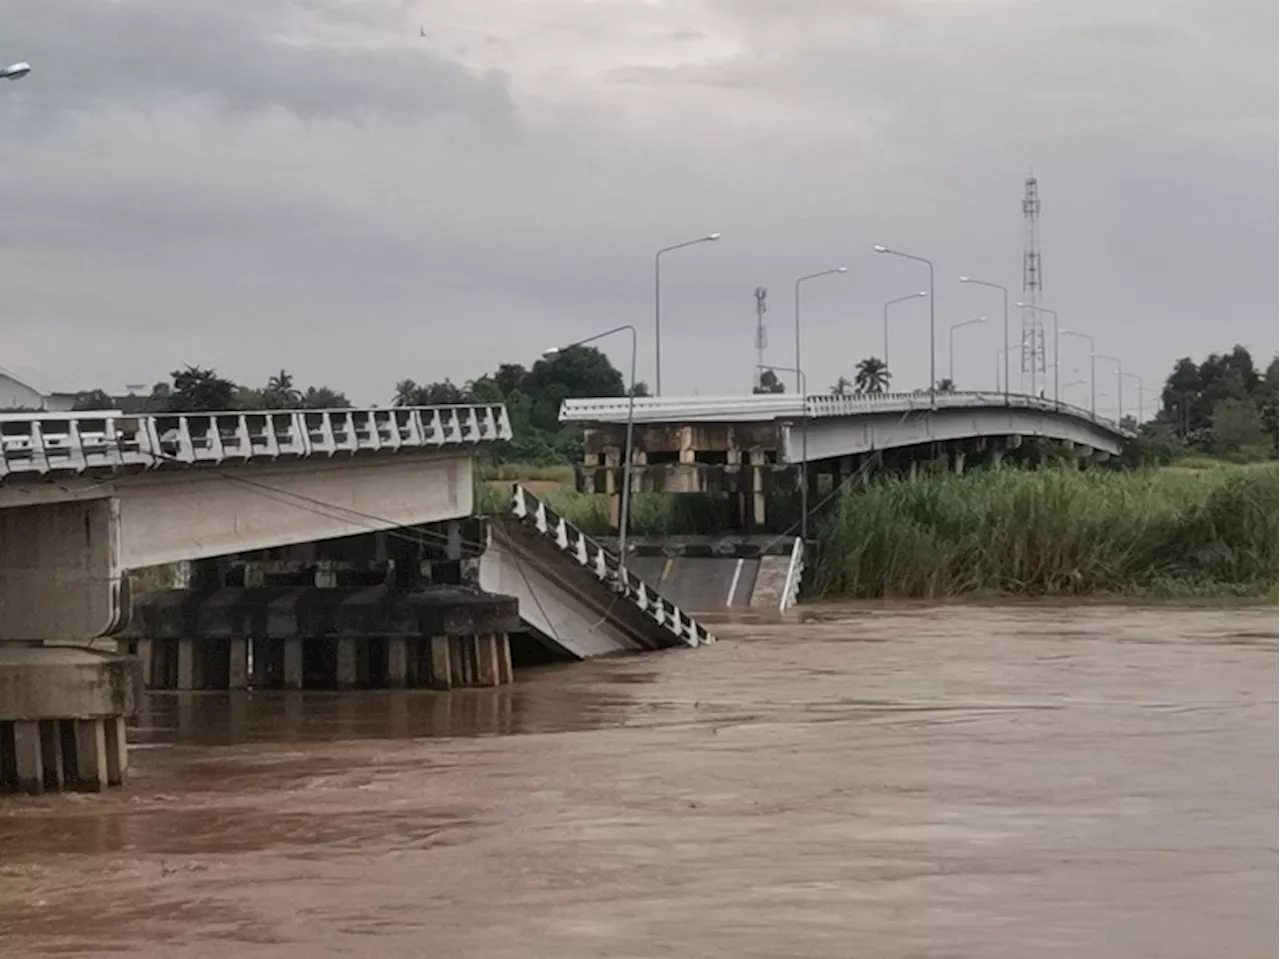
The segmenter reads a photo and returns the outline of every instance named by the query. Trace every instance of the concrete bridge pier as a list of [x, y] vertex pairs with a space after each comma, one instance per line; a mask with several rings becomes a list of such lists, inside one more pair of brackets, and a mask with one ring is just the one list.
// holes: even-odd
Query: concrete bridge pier
[[27, 496], [29, 504], [0, 509], [0, 791], [38, 792], [65, 789], [95, 791], [123, 782], [127, 769], [123, 720], [135, 711], [140, 683], [136, 663], [130, 658], [88, 648], [91, 640], [111, 633], [122, 620], [128, 591], [118, 563], [119, 505], [110, 498], [42, 502], [41, 495]]

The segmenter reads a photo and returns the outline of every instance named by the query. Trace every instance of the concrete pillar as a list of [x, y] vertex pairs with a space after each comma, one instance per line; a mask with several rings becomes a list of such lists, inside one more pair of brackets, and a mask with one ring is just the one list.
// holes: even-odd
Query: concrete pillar
[[250, 640], [246, 637], [238, 636], [231, 638], [228, 656], [228, 689], [243, 689], [248, 687], [249, 644]]
[[14, 740], [17, 787], [20, 791], [37, 795], [43, 791], [45, 783], [39, 721], [25, 720], [12, 723]]
[[282, 674], [283, 686], [287, 689], [301, 689], [303, 685], [303, 641], [301, 637], [287, 637], [283, 643], [283, 655]]
[[753, 450], [749, 452], [750, 472], [750, 481], [752, 497], [751, 520], [752, 530], [762, 530], [765, 526], [766, 499], [764, 474], [766, 459], [764, 451], [760, 450]]
[[63, 745], [61, 735], [60, 720], [56, 719], [40, 720], [39, 729], [44, 785], [51, 790], [61, 790], [67, 781]]
[[389, 688], [403, 688], [407, 685], [408, 671], [408, 639], [400, 635], [387, 638], [386, 661], [386, 680]]
[[468, 685], [468, 650], [466, 644], [467, 637], [450, 636], [450, 660], [452, 668], [451, 683], [455, 686], [464, 687]]
[[993, 447], [990, 452], [990, 463], [992, 467], [999, 468], [1002, 464], [1004, 456], [1004, 449], [997, 447]]
[[141, 670], [144, 687], [149, 688], [153, 685], [152, 661], [153, 641], [147, 637], [137, 640], [136, 649], [136, 655], [140, 663]]
[[103, 791], [108, 784], [107, 753], [104, 724], [101, 719], [78, 719], [74, 721], [75, 765], [74, 786], [81, 791], [96, 792]]
[[496, 636], [491, 635], [476, 636], [475, 643], [477, 651], [478, 671], [477, 682], [483, 686], [495, 686], [500, 684]]
[[181, 690], [192, 690], [196, 688], [197, 675], [196, 656], [197, 651], [195, 638], [184, 637], [177, 640], [177, 680], [176, 689]]
[[953, 454], [953, 464], [954, 472], [958, 475], [962, 475], [965, 467], [966, 452], [962, 449], [956, 449]]
[[446, 636], [435, 636], [430, 638], [430, 684], [433, 688], [444, 689], [449, 689], [452, 684], [451, 646], [450, 637]]
[[505, 633], [496, 635], [499, 670], [499, 683], [506, 684], [512, 683], [514, 679], [511, 655], [509, 635]]
[[109, 785], [120, 785], [124, 782], [128, 766], [125, 721], [122, 716], [105, 718], [102, 722], [104, 731], [105, 757], [107, 781]]
[[356, 686], [358, 678], [358, 651], [357, 642], [354, 637], [341, 637], [337, 640], [336, 649], [336, 684], [339, 689], [348, 689]]

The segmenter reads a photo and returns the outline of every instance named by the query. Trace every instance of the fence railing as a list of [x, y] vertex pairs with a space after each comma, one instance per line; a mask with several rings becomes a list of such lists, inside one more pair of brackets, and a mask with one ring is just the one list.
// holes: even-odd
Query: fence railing
[[310, 410], [139, 415], [110, 411], [65, 414], [0, 414], [0, 478], [17, 474], [79, 473], [88, 470], [154, 469], [169, 466], [215, 465], [253, 461], [408, 451], [484, 444], [513, 438], [508, 415], [502, 404], [350, 410]]
[[715, 637], [693, 617], [655, 591], [629, 570], [621, 573], [618, 557], [558, 514], [544, 502], [522, 486], [516, 485], [510, 511], [514, 517], [536, 530], [548, 541], [607, 586], [617, 592], [619, 600], [631, 603], [660, 628], [670, 633], [678, 644], [694, 647], [715, 642]]

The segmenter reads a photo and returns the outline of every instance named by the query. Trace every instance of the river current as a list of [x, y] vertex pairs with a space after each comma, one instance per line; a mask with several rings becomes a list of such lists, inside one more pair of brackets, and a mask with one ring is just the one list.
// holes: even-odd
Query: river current
[[780, 957], [1085, 957], [1273, 957], [1277, 941], [1277, 616], [1275, 608], [968, 606], [827, 606], [806, 608], [785, 621], [720, 621], [717, 646], [518, 672], [515, 685], [495, 690], [340, 694], [153, 694], [133, 736], [131, 783], [105, 794], [6, 799], [0, 803], [0, 956], [275, 957]]

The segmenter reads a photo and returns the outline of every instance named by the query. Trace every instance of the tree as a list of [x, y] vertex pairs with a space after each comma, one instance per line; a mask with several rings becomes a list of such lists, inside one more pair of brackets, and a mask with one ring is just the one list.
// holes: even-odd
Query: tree
[[112, 410], [118, 407], [116, 401], [104, 391], [100, 389], [93, 390], [76, 393], [72, 407], [72, 411]]
[[753, 389], [753, 394], [777, 394], [785, 392], [785, 387], [774, 370], [769, 369], [761, 371], [758, 384]]
[[294, 379], [286, 370], [282, 369], [269, 378], [266, 385], [262, 391], [262, 399], [265, 409], [293, 409], [299, 407], [302, 403], [302, 393], [294, 387]]
[[349, 409], [352, 405], [345, 395], [341, 392], [323, 386], [321, 387], [308, 387], [306, 391], [301, 398], [301, 407], [310, 410], [333, 409]]
[[862, 360], [857, 364], [854, 382], [855, 388], [859, 393], [870, 394], [878, 394], [886, 392], [890, 381], [890, 374], [887, 367], [883, 361], [873, 356]]
[[531, 401], [530, 415], [532, 426], [551, 432], [559, 431], [559, 410], [564, 399], [592, 397], [620, 397], [626, 395], [626, 385], [622, 375], [602, 352], [591, 346], [575, 346], [548, 358], [538, 360], [521, 382], [520, 389]]
[[1242, 399], [1230, 398], [1217, 403], [1212, 416], [1211, 435], [1212, 449], [1215, 454], [1228, 458], [1261, 459], [1268, 455], [1270, 445], [1258, 408], [1252, 403]]
[[167, 412], [227, 411], [235, 407], [233, 400], [237, 387], [232, 381], [217, 376], [215, 370], [188, 366], [184, 369], [171, 372], [173, 384], [167, 403]]
[[936, 392], [943, 393], [951, 393], [955, 392], [955, 383], [949, 378], [944, 377], [938, 381], [936, 388]]
[[474, 398], [467, 389], [458, 387], [447, 378], [443, 381], [419, 386], [416, 382], [410, 379], [403, 380], [396, 384], [393, 405], [414, 407], [456, 405], [464, 405], [474, 402]]
[[831, 394], [838, 396], [842, 396], [851, 394], [855, 392], [854, 386], [853, 382], [843, 376], [838, 377], [837, 381], [831, 388]]

